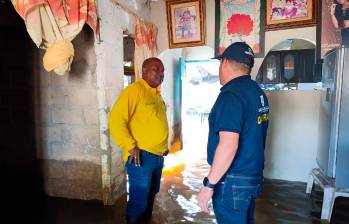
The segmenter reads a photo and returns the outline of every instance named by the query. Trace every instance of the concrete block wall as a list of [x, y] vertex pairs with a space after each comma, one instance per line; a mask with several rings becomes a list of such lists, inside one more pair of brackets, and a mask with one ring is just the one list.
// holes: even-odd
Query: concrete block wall
[[35, 77], [36, 138], [37, 146], [37, 156], [39, 160], [41, 174], [43, 178], [44, 190], [48, 195], [68, 198], [91, 199], [102, 200], [101, 164], [99, 142], [99, 135], [97, 101], [96, 72], [96, 55], [94, 49], [94, 33], [86, 26], [81, 33], [74, 39], [73, 43], [75, 50], [75, 57], [69, 74], [62, 76], [45, 72], [42, 66], [42, 50], [40, 57], [40, 69], [38, 73]]
[[[51, 196], [84, 199], [92, 199], [101, 200], [106, 204], [113, 204], [117, 198], [126, 192], [126, 177], [122, 161], [121, 152], [110, 138], [108, 127], [108, 118], [110, 109], [123, 88], [123, 31], [134, 32], [134, 18], [115, 5], [112, 1], [98, 0], [98, 8], [100, 20], [100, 40], [95, 38], [92, 31], [87, 27], [74, 39], [75, 56], [69, 75], [59, 76], [53, 73], [44, 72], [41, 62], [35, 78], [35, 109], [37, 156], [40, 161], [40, 169], [42, 174], [45, 192]], [[142, 0], [124, 0], [120, 2], [149, 22], [150, 12]], [[43, 52], [41, 51], [40, 60], [42, 60]]]

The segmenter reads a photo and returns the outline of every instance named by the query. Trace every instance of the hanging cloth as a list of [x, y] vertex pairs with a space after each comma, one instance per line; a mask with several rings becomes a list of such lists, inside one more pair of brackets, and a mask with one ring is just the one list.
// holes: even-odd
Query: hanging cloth
[[156, 57], [157, 55], [157, 37], [158, 31], [157, 26], [153, 24], [147, 23], [140, 18], [136, 17], [135, 32], [135, 45], [134, 62], [134, 66], [136, 78], [136, 80], [140, 79], [142, 76], [142, 64], [145, 59], [152, 57]]
[[53, 70], [55, 72], [60, 75], [63, 75], [69, 71], [74, 54], [74, 49], [71, 42], [81, 31], [86, 22], [96, 33], [97, 29], [97, 14], [96, 5], [94, 0], [11, 0], [14, 7], [20, 16], [24, 19], [27, 30], [31, 38], [38, 47], [46, 50], [43, 60], [45, 70], [49, 72]]

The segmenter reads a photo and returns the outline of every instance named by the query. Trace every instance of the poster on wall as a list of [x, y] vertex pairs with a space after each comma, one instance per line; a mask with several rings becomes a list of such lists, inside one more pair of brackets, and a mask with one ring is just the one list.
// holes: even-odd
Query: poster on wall
[[[322, 0], [322, 5], [321, 38], [321, 59], [329, 51], [340, 46], [341, 44], [348, 45], [349, 39], [348, 33], [349, 31], [349, 9], [343, 9], [343, 5], [339, 3], [347, 0], [338, 1], [332, 0]], [[345, 26], [348, 22], [347, 27]]]
[[257, 57], [264, 57], [264, 30], [262, 25], [263, 21], [261, 15], [261, 0], [216, 0], [216, 55], [220, 55], [231, 43], [243, 41], [250, 45], [254, 52]]
[[271, 30], [286, 29], [303, 27], [310, 26], [314, 26], [317, 21], [317, 10], [318, 0], [266, 0], [266, 30]]

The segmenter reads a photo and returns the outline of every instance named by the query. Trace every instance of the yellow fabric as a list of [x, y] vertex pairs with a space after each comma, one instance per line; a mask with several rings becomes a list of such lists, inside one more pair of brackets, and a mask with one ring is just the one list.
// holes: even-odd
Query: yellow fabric
[[161, 155], [168, 149], [168, 124], [166, 114], [166, 106], [159, 92], [156, 88], [151, 88], [142, 78], [126, 88], [120, 95], [114, 105], [110, 114], [109, 123], [110, 132], [112, 137], [117, 144], [123, 151], [123, 159], [125, 163], [129, 155], [130, 155], [128, 151], [132, 149], [136, 146], [139, 148], [154, 154]]
[[43, 63], [45, 70], [49, 72], [53, 70], [58, 74], [63, 76], [66, 72], [70, 70], [70, 66], [73, 59], [74, 53], [74, 49], [72, 43], [69, 41], [59, 41], [54, 43], [48, 47], [43, 58]]

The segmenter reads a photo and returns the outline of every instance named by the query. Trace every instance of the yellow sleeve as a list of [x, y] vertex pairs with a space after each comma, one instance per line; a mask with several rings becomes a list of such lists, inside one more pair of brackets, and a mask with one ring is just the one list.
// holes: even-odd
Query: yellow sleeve
[[132, 116], [136, 109], [139, 99], [139, 89], [135, 86], [129, 86], [122, 92], [112, 108], [109, 119], [109, 128], [111, 135], [113, 139], [119, 147], [127, 152], [132, 149], [136, 146], [136, 142], [132, 136], [128, 128], [128, 124]]

